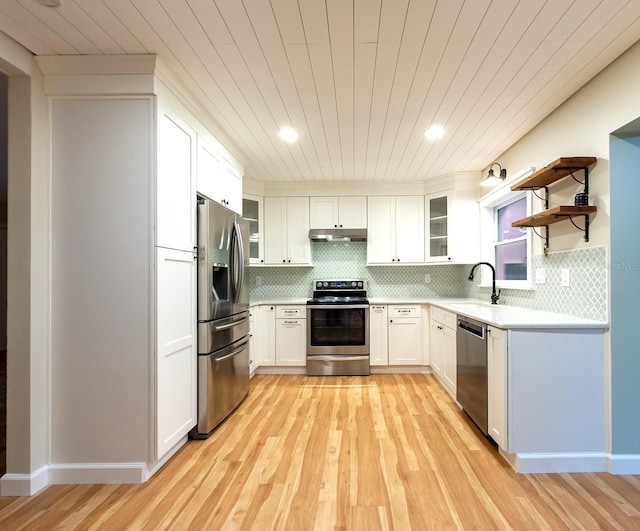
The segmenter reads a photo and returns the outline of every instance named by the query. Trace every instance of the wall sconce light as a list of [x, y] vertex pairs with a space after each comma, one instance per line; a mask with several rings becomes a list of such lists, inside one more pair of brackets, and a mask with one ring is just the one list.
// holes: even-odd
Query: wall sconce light
[[[487, 175], [481, 182], [481, 186], [493, 186], [502, 182], [507, 177], [507, 173], [506, 168], [502, 168], [500, 164], [495, 162], [490, 165], [489, 170]], [[500, 168], [499, 173], [499, 177], [494, 174], [493, 166], [497, 166]]]

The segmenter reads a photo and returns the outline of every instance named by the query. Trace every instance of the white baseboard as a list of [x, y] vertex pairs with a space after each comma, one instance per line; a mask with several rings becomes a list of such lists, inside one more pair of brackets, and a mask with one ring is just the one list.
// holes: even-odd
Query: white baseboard
[[[421, 365], [419, 366], [370, 366], [370, 374], [428, 374], [432, 373], [431, 367]], [[292, 366], [260, 366], [254, 371], [253, 375], [267, 375], [306, 374], [306, 366], [302, 367]]]
[[5, 474], [0, 480], [0, 496], [32, 496], [47, 485], [56, 484], [129, 484], [144, 483], [152, 476], [188, 441], [186, 434], [159, 461], [151, 463], [77, 463], [55, 464], [45, 466], [30, 474]]
[[370, 374], [428, 374], [432, 373], [430, 366], [370, 366]]
[[259, 366], [256, 370], [256, 374], [261, 375], [284, 375], [288, 374], [299, 375], [299, 374], [306, 375], [306, 366]]
[[18, 474], [6, 473], [0, 480], [0, 496], [32, 496], [49, 484], [48, 477], [48, 467], [44, 466], [39, 469], [29, 474]]
[[622, 475], [640, 475], [640, 454], [611, 454], [609, 457], [609, 463], [608, 470], [611, 474]]
[[129, 484], [144, 483], [160, 469], [189, 439], [186, 434], [163, 456], [157, 462], [149, 463], [82, 463], [54, 464], [49, 466], [49, 484]]
[[49, 466], [49, 484], [121, 484], [141, 483], [147, 480], [147, 467], [145, 463], [68, 463], [64, 464], [53, 464]]
[[568, 473], [591, 472], [607, 472], [608, 454], [604, 453], [520, 453], [515, 455], [515, 460], [512, 464], [518, 473]]

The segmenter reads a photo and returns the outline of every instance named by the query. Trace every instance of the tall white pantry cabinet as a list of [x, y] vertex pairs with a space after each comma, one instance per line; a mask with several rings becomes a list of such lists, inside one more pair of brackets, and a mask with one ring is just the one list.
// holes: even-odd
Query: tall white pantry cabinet
[[134, 56], [129, 58], [95, 57], [52, 57], [39, 59], [51, 108], [52, 168], [52, 244], [51, 463], [50, 482], [144, 482], [186, 441], [187, 433], [197, 423], [196, 294], [196, 185], [198, 133], [204, 128], [157, 75], [154, 56]]

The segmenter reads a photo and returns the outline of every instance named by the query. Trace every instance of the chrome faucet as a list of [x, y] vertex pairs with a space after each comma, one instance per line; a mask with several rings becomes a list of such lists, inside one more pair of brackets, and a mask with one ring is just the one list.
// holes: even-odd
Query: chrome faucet
[[493, 265], [487, 262], [478, 262], [473, 266], [469, 275], [468, 280], [471, 281], [474, 279], [474, 272], [477, 267], [484, 264], [490, 267], [492, 271], [492, 285], [491, 304], [497, 304], [500, 296], [501, 290], [496, 293], [496, 273], [495, 269]]

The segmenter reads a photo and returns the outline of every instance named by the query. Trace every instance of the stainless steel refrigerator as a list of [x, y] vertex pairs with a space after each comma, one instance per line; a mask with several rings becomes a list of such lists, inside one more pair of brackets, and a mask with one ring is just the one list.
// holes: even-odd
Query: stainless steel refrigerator
[[211, 200], [201, 197], [198, 201], [198, 391], [198, 423], [190, 435], [194, 438], [206, 438], [217, 425], [230, 415], [249, 392], [249, 303], [247, 277], [249, 258], [248, 246], [249, 236], [248, 222], [229, 209]]

